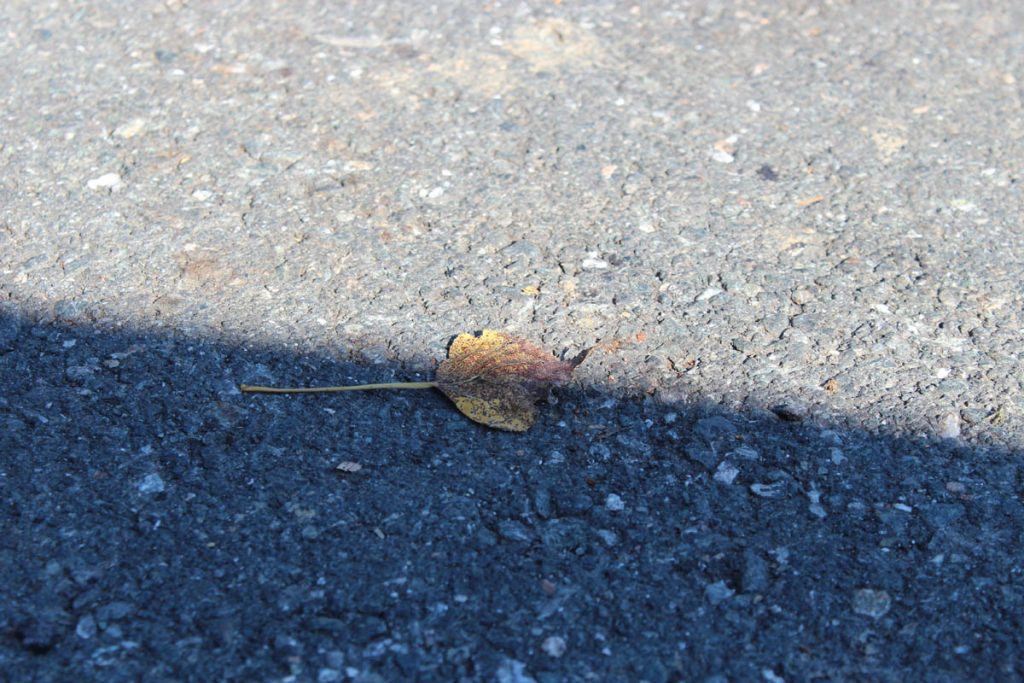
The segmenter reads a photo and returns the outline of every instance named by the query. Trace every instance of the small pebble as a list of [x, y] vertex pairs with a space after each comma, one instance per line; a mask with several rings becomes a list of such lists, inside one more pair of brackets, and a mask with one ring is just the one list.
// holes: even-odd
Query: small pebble
[[854, 592], [853, 603], [853, 609], [855, 613], [877, 619], [885, 615], [890, 610], [891, 604], [891, 599], [888, 593], [882, 590], [865, 589], [861, 589]]
[[499, 535], [504, 538], [513, 541], [526, 542], [532, 540], [532, 535], [529, 529], [519, 522], [510, 520], [506, 520], [499, 524]]
[[968, 424], [980, 424], [984, 422], [990, 412], [982, 409], [963, 409], [960, 414], [963, 421]]
[[772, 484], [755, 483], [750, 486], [750, 490], [757, 496], [767, 498], [775, 497], [781, 493], [784, 487], [784, 482], [776, 482]]
[[810, 501], [809, 509], [812, 515], [820, 519], [824, 519], [827, 513], [826, 512], [820, 501], [821, 497], [821, 492], [816, 489], [812, 489], [807, 494]]
[[527, 673], [525, 663], [509, 658], [505, 658], [498, 667], [496, 673], [496, 679], [497, 683], [537, 683], [535, 679]]
[[91, 367], [82, 365], [74, 365], [67, 368], [65, 372], [66, 377], [70, 380], [77, 381], [83, 381], [93, 374], [93, 370]]
[[705, 587], [705, 596], [712, 605], [716, 605], [732, 597], [736, 592], [728, 586], [725, 581], [718, 581], [710, 584]]
[[960, 436], [961, 432], [960, 423], [960, 416], [956, 413], [949, 413], [941, 420], [940, 437], [947, 439], [954, 439]]
[[140, 134], [145, 131], [147, 124], [146, 118], [135, 118], [125, 123], [120, 125], [115, 129], [113, 134], [118, 137], [125, 139], [130, 139]]
[[730, 439], [736, 434], [737, 430], [736, 425], [725, 417], [716, 415], [698, 420], [694, 426], [694, 431], [709, 442], [719, 439]]
[[613, 512], [618, 512], [624, 510], [625, 506], [624, 501], [616, 494], [609, 494], [606, 499], [605, 504], [606, 509]]
[[713, 476], [714, 479], [722, 484], [731, 485], [739, 473], [739, 471], [737, 467], [727, 461], [723, 461], [718, 466]]
[[77, 636], [83, 639], [90, 639], [96, 635], [97, 631], [97, 625], [95, 619], [91, 614], [87, 614], [79, 620], [75, 630]]
[[952, 524], [965, 516], [966, 510], [962, 504], [956, 503], [926, 503], [918, 506], [926, 522], [934, 529], [942, 529]]
[[794, 328], [790, 328], [783, 332], [782, 338], [792, 342], [805, 345], [810, 344], [811, 340], [809, 336], [806, 333], [799, 329]]
[[318, 673], [317, 678], [317, 683], [335, 683], [343, 680], [342, 672], [338, 670], [329, 668], [321, 668]]
[[687, 444], [684, 448], [685, 455], [690, 459], [702, 465], [709, 471], [715, 468], [719, 462], [716, 450], [707, 445], [702, 439], [695, 439]]
[[543, 641], [542, 648], [546, 654], [554, 658], [559, 658], [565, 653], [567, 646], [565, 639], [559, 636], [550, 636]]
[[106, 190], [115, 191], [123, 187], [124, 183], [120, 175], [113, 173], [108, 173], [92, 179], [87, 182], [87, 187], [92, 190]]
[[811, 291], [805, 288], [800, 288], [792, 293], [791, 300], [798, 305], [804, 305], [814, 300], [815, 296]]
[[535, 491], [533, 496], [534, 508], [539, 516], [545, 519], [550, 518], [553, 512], [551, 502], [550, 490], [546, 488], [540, 488]]
[[97, 618], [102, 622], [108, 622], [122, 619], [128, 616], [134, 612], [134, 606], [130, 603], [119, 601], [115, 601], [99, 607], [96, 614]]
[[151, 473], [142, 478], [137, 487], [139, 493], [147, 495], [160, 493], [165, 491], [165, 483], [158, 473]]
[[793, 402], [774, 406], [771, 410], [776, 416], [785, 421], [796, 422], [804, 419], [808, 416], [808, 411], [807, 407], [800, 403]]
[[715, 150], [731, 153], [735, 152], [739, 137], [738, 135], [734, 134], [717, 141], [712, 145]]
[[760, 458], [760, 453], [755, 449], [749, 446], [739, 446], [728, 454], [746, 460], [755, 461]]
[[765, 591], [770, 584], [770, 577], [768, 564], [754, 549], [748, 549], [744, 554], [744, 564], [740, 582], [740, 587], [744, 593], [759, 593]]
[[724, 290], [718, 287], [707, 287], [701, 294], [696, 297], [695, 302], [700, 302], [707, 301], [723, 293]]
[[969, 386], [967, 382], [961, 379], [952, 377], [948, 377], [938, 382], [938, 389], [944, 393], [954, 395], [962, 393], [968, 390]]

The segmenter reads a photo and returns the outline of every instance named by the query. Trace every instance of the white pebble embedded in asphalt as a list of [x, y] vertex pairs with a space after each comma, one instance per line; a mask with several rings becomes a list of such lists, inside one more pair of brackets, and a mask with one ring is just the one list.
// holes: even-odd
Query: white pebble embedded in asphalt
[[542, 649], [550, 656], [554, 658], [559, 658], [565, 653], [567, 646], [565, 639], [559, 636], [552, 636], [545, 639], [542, 645]]
[[714, 474], [714, 479], [720, 483], [728, 485], [732, 484], [739, 473], [739, 471], [737, 467], [727, 461], [722, 461], [718, 466]]
[[87, 187], [92, 190], [102, 190], [117, 191], [125, 185], [122, 179], [117, 173], [108, 173], [92, 179], [87, 182]]
[[163, 492], [165, 489], [165, 484], [159, 474], [151, 473], [142, 478], [138, 485], [138, 491], [142, 494], [154, 494]]
[[855, 592], [853, 598], [853, 611], [858, 614], [870, 617], [876, 619], [882, 617], [890, 610], [891, 604], [891, 598], [885, 590], [861, 589]]
[[957, 413], [952, 412], [944, 416], [941, 425], [940, 434], [942, 438], [955, 439], [961, 435], [960, 419]]

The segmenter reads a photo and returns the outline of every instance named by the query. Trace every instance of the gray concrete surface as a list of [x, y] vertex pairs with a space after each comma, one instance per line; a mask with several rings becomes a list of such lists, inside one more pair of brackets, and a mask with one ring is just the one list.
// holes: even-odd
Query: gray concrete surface
[[[1022, 440], [1024, 7], [1014, 2], [357, 3], [257, 0], [71, 3], [7, 0], [0, 10], [0, 406], [2, 461], [0, 668], [12, 680], [575, 681], [1021, 680], [1024, 602]], [[567, 356], [600, 343], [526, 436], [492, 432], [470, 423], [432, 392], [331, 397], [245, 397], [236, 383], [330, 383], [429, 378], [453, 334], [485, 327], [509, 330]], [[363, 469], [340, 475], [334, 466], [349, 460]]]

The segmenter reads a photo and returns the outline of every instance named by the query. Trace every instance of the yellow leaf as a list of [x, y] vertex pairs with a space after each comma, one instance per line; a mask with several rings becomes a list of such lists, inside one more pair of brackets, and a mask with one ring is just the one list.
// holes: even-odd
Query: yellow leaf
[[452, 399], [458, 410], [471, 419], [493, 428], [503, 429], [509, 431], [522, 432], [528, 430], [536, 418], [536, 409], [532, 402], [520, 402], [504, 401], [498, 398], [486, 399], [462, 396], [453, 396]]

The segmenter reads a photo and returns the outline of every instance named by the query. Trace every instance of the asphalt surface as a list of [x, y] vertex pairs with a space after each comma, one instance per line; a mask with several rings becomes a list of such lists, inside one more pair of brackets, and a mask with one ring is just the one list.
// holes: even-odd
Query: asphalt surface
[[[1024, 156], [1024, 9], [1016, 3], [527, 3], [129, 2], [14, 2], [0, 6], [0, 661], [0, 680], [291, 681], [956, 681], [1024, 679], [1024, 472], [1022, 160]], [[526, 435], [493, 431], [468, 421], [434, 390], [317, 396], [242, 396], [236, 385], [428, 380], [454, 334], [486, 327], [522, 335], [566, 358], [596, 347]]]

